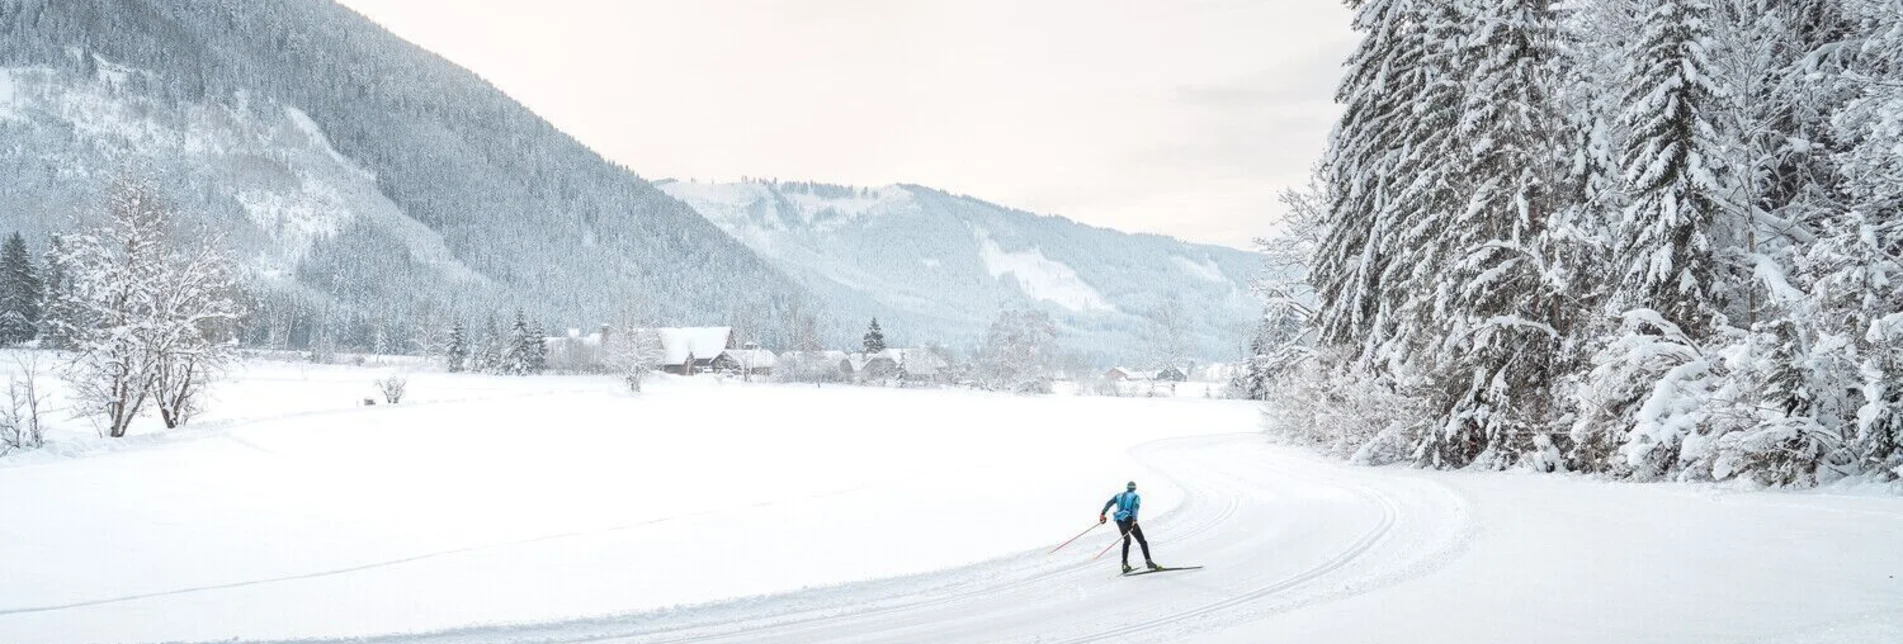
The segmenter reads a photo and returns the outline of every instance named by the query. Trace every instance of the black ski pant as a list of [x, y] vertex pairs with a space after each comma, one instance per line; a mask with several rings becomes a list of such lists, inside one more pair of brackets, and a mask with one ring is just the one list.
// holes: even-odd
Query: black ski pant
[[1145, 562], [1151, 561], [1150, 551], [1146, 540], [1140, 527], [1135, 520], [1118, 520], [1117, 523], [1123, 536], [1122, 561], [1126, 566], [1129, 562], [1131, 540], [1132, 536], [1140, 546]]

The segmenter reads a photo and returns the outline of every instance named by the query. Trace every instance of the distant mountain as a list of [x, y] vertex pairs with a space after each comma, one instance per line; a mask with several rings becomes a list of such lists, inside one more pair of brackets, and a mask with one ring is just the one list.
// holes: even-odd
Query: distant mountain
[[1097, 361], [1140, 360], [1155, 334], [1149, 331], [1149, 313], [1173, 295], [1194, 355], [1204, 360], [1235, 359], [1260, 306], [1249, 294], [1248, 281], [1262, 269], [1259, 256], [1228, 248], [1192, 244], [1157, 235], [1134, 235], [1021, 211], [912, 184], [869, 188], [790, 182], [705, 183], [660, 181], [661, 190], [680, 199], [831, 304], [831, 315], [864, 325], [863, 319], [878, 315], [888, 335], [900, 343], [943, 342], [957, 346], [974, 346], [1001, 308], [1034, 307], [1050, 311], [1064, 327], [1064, 343]]
[[550, 323], [594, 324], [641, 303], [672, 324], [723, 323], [736, 316], [767, 320], [798, 289], [791, 280], [682, 204], [565, 135], [473, 74], [392, 35], [368, 20], [328, 0], [0, 0], [0, 232], [17, 229], [39, 239], [103, 204], [103, 190], [119, 175], [149, 176], [192, 218], [223, 232], [246, 260], [273, 316], [291, 309], [305, 319], [290, 342], [309, 341], [320, 317], [331, 333], [365, 337], [374, 331], [452, 316], [467, 317], [521, 306]]

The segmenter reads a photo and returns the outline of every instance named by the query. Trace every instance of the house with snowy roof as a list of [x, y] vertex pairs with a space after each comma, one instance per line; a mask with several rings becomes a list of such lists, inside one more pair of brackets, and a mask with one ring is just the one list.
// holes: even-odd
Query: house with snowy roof
[[728, 350], [732, 348], [732, 327], [654, 328], [654, 333], [660, 339], [662, 358], [659, 366], [664, 372], [677, 375], [692, 375], [713, 369], [715, 361]]
[[781, 378], [802, 381], [833, 382], [850, 379], [854, 364], [846, 352], [834, 350], [822, 351], [781, 351], [775, 373]]
[[950, 364], [946, 359], [931, 350], [922, 348], [889, 348], [884, 351], [871, 354], [858, 353], [850, 355], [849, 362], [854, 374], [862, 381], [879, 381], [897, 379], [913, 382], [936, 381], [947, 375]]
[[749, 343], [748, 348], [727, 350], [722, 352], [711, 365], [715, 371], [748, 375], [772, 375], [778, 367], [781, 358], [773, 352]]

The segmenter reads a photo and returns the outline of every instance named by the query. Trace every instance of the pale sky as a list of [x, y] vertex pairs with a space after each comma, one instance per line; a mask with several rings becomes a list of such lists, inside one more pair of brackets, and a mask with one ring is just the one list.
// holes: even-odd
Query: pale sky
[[1247, 248], [1249, 240], [1272, 229], [1281, 211], [1276, 192], [1303, 183], [1338, 112], [1331, 100], [1339, 69], [1353, 43], [1347, 9], [1332, 0], [341, 0], [399, 35], [471, 69], [589, 146], [649, 179], [733, 180], [745, 176], [863, 185], [916, 183], [1100, 226]]

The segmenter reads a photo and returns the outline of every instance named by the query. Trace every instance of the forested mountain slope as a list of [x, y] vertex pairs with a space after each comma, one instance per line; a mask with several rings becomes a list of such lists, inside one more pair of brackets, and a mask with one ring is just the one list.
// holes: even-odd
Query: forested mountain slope
[[1252, 253], [1082, 225], [1059, 217], [1041, 216], [921, 186], [899, 185], [870, 188], [796, 182], [752, 181], [735, 183], [660, 182], [663, 190], [685, 201], [831, 304], [830, 315], [856, 321], [876, 315], [901, 342], [943, 342], [958, 346], [973, 346], [1001, 309], [1038, 308], [1050, 312], [1062, 327], [1058, 340], [1073, 353], [1093, 361], [1155, 362], [1174, 352], [1179, 359], [1224, 360], [1236, 357], [1260, 306], [1249, 296], [1248, 281], [1261, 272], [1261, 259]]
[[553, 324], [593, 324], [637, 307], [679, 324], [723, 322], [737, 314], [767, 318], [796, 287], [785, 277], [688, 208], [625, 169], [608, 162], [474, 75], [327, 0], [160, 1], [152, 0], [0, 0], [0, 207], [0, 229], [26, 231], [36, 242], [69, 225], [70, 216], [96, 211], [110, 182], [125, 175], [149, 178], [193, 220], [221, 232], [249, 267], [261, 310], [298, 319], [295, 330], [271, 341], [298, 344], [319, 333], [365, 337], [373, 329], [404, 333], [422, 324], [520, 307]]

